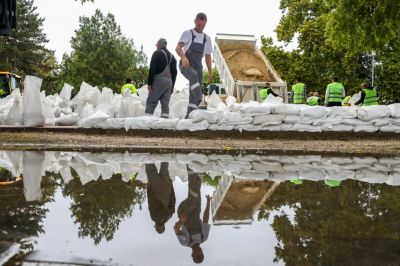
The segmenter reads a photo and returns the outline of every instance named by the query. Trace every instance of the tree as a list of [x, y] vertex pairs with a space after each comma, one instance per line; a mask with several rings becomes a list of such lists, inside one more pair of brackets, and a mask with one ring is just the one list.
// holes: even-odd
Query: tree
[[[329, 31], [333, 20], [332, 15], [333, 10], [337, 12], [336, 6], [337, 2], [344, 2], [339, 0], [320, 0], [316, 1], [308, 0], [281, 0], [281, 4], [282, 16], [279, 24], [276, 29], [278, 40], [285, 42], [287, 44], [293, 42], [296, 37], [298, 44], [298, 49], [290, 52], [284, 51], [282, 47], [274, 46], [271, 39], [266, 38], [262, 38], [263, 45], [262, 49], [271, 62], [282, 76], [288, 83], [290, 87], [294, 81], [294, 77], [298, 76], [302, 76], [303, 80], [307, 85], [309, 91], [318, 91], [322, 94], [333, 76], [338, 76], [345, 86], [348, 95], [358, 92], [360, 83], [371, 80], [371, 63], [372, 59], [368, 49], [359, 49], [351, 45], [346, 45], [338, 46], [329, 35]], [[354, 14], [352, 18], [358, 23], [359, 18], [363, 14]], [[381, 92], [379, 85], [380, 80], [378, 80], [378, 90]], [[340, 35], [338, 31], [336, 36]]]
[[[84, 81], [99, 86], [111, 88], [116, 91], [120, 89], [126, 78], [138, 73], [141, 75], [136, 77], [136, 83], [144, 83], [147, 77], [146, 66], [147, 58], [142, 49], [140, 51], [136, 50], [133, 41], [123, 35], [112, 14], [103, 15], [100, 10], [96, 10], [95, 14], [91, 17], [80, 17], [80, 26], [71, 41], [73, 51], [68, 55], [64, 54], [61, 70], [62, 81], [69, 83], [76, 88]], [[140, 72], [136, 72], [139, 68]]]
[[[216, 69], [214, 67], [212, 70], [212, 83], [220, 83], [220, 77]], [[208, 83], [208, 71], [204, 71], [203, 74], [203, 85], [207, 85]]]
[[34, 0], [17, 0], [17, 7], [18, 11], [17, 22], [17, 27], [14, 31], [12, 36], [4, 36], [0, 37], [0, 70], [7, 70], [25, 75], [26, 74], [39, 76], [44, 79], [43, 85], [48, 87], [52, 85], [50, 82], [57, 74], [58, 65], [53, 51], [46, 48], [45, 45], [48, 41], [46, 35], [43, 31], [43, 26], [44, 18], [41, 18], [37, 12], [37, 8], [34, 4]]

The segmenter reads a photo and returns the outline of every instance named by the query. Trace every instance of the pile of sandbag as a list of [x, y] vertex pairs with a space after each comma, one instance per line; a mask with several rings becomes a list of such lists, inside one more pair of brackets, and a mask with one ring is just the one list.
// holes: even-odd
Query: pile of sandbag
[[60, 94], [46, 96], [44, 91], [40, 92], [42, 80], [28, 75], [25, 80], [25, 89], [22, 97], [17, 89], [10, 95], [0, 101], [0, 125], [24, 125], [29, 127], [48, 126], [77, 126], [83, 128], [118, 129], [161, 129], [197, 131], [201, 130], [224, 131], [236, 130], [241, 131], [281, 131], [314, 132], [330, 131], [337, 132], [393, 132], [400, 133], [400, 104], [360, 107], [330, 107], [289, 104], [282, 103], [282, 98], [269, 95], [265, 101], [261, 103], [253, 101], [238, 104], [234, 97], [230, 96], [223, 102], [215, 92], [207, 99], [207, 110], [199, 109], [192, 112], [189, 117], [185, 119], [188, 104], [189, 92], [188, 88], [172, 93], [170, 103], [170, 119], [160, 118], [161, 110], [159, 103], [153, 116], [145, 116], [145, 107], [148, 94], [146, 85], [138, 90], [138, 95], [134, 95], [128, 90], [122, 95], [114, 92], [108, 88], [99, 89], [83, 82], [78, 93], [71, 99], [72, 86], [65, 84]]

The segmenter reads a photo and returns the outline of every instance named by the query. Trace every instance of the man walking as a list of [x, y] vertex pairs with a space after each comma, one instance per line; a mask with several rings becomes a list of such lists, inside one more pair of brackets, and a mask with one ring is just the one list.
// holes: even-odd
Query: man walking
[[173, 91], [176, 79], [177, 73], [177, 64], [176, 60], [172, 54], [167, 50], [167, 42], [164, 38], [160, 38], [156, 44], [157, 50], [153, 54], [151, 59], [148, 80], [148, 86], [149, 94], [146, 103], [145, 115], [153, 115], [156, 107], [159, 100], [161, 104], [161, 118], [169, 118], [169, 107], [170, 97]]
[[202, 96], [201, 86], [203, 74], [203, 69], [202, 60], [204, 56], [208, 71], [208, 82], [211, 83], [212, 79], [212, 60], [211, 55], [213, 52], [211, 38], [203, 32], [204, 29], [207, 23], [207, 16], [203, 13], [198, 13], [195, 19], [195, 28], [185, 31], [182, 35], [177, 45], [176, 50], [177, 53], [181, 59], [179, 67], [181, 72], [185, 78], [189, 80], [190, 87], [189, 90], [189, 103], [186, 118], [194, 110], [198, 108], [202, 100]]

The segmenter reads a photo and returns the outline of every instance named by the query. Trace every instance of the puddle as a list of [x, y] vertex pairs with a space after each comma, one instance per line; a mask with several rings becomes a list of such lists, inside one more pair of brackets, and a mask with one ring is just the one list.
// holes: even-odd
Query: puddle
[[344, 265], [399, 265], [400, 246], [400, 158], [297, 156], [286, 156], [174, 154], [94, 153], [0, 151], [0, 259], [11, 257], [7, 247], [18, 248], [20, 252], [9, 264], [63, 263], [78, 265], [192, 265], [199, 261], [204, 265]]

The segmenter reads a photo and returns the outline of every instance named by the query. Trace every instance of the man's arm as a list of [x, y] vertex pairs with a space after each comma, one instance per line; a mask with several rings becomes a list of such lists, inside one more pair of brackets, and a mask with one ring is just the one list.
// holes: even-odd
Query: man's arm
[[211, 54], [206, 54], [205, 57], [205, 59], [208, 71], [208, 82], [211, 83], [212, 83], [212, 59]]
[[185, 69], [186, 68], [190, 67], [189, 61], [186, 56], [183, 50], [183, 48], [185, 45], [185, 43], [183, 42], [179, 42], [177, 45], [175, 50], [179, 57], [180, 57], [182, 61], [182, 65]]
[[207, 197], [207, 203], [203, 216], [203, 223], [208, 224], [209, 222], [209, 218], [210, 206], [211, 198], [208, 194], [206, 197]]

